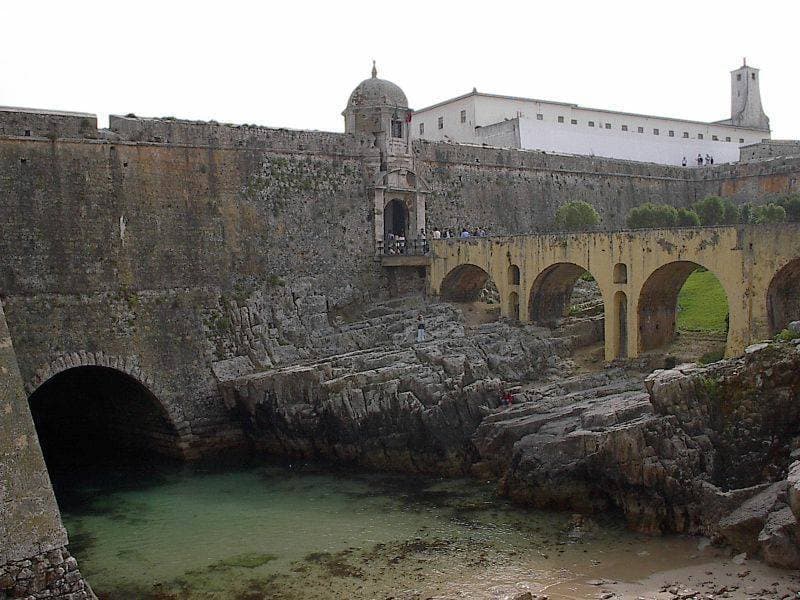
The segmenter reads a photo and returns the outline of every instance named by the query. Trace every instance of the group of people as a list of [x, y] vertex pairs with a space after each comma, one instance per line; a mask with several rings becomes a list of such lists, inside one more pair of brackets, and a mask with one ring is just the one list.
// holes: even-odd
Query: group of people
[[[707, 153], [704, 158], [699, 152], [696, 159], [697, 166], [710, 165], [714, 165], [714, 160], [713, 156], [712, 156]], [[682, 160], [682, 166], [687, 167], [687, 160], [685, 155]]]
[[440, 230], [438, 227], [433, 229], [432, 236], [433, 239], [470, 238], [468, 237], [487, 237], [488, 233], [486, 229], [481, 227], [476, 227], [471, 230], [465, 227], [461, 229], [461, 232], [457, 234], [450, 229]]

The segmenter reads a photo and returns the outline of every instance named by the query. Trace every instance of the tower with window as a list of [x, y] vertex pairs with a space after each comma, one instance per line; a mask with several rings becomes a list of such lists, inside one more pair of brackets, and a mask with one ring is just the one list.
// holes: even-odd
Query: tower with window
[[738, 126], [762, 129], [769, 132], [769, 119], [763, 111], [760, 94], [760, 82], [759, 69], [747, 65], [745, 60], [741, 67], [731, 72], [731, 115], [730, 124]]

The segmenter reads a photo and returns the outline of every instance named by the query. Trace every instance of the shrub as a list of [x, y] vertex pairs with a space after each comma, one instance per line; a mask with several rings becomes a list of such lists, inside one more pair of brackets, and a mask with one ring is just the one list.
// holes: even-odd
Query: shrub
[[793, 222], [800, 222], [800, 193], [794, 193], [781, 198], [777, 203], [784, 208], [786, 215], [786, 220]]
[[776, 335], [775, 338], [778, 341], [791, 341], [795, 339], [800, 338], [800, 333], [792, 331], [788, 329], [784, 329]]
[[635, 229], [640, 228], [653, 228], [672, 227], [676, 226], [678, 213], [676, 209], [670, 206], [661, 204], [646, 203], [634, 208], [628, 213], [626, 220], [627, 227]]
[[677, 212], [677, 225], [685, 227], [694, 226], [700, 226], [700, 221], [699, 216], [693, 210], [684, 208], [680, 208]]
[[708, 364], [719, 361], [723, 359], [725, 350], [723, 348], [710, 351], [704, 354], [700, 357], [698, 362], [703, 365]]
[[787, 217], [784, 207], [771, 203], [763, 206], [756, 207], [753, 212], [754, 218], [754, 222], [759, 224], [776, 223], [785, 222]]
[[579, 231], [591, 229], [598, 225], [600, 221], [599, 215], [595, 209], [587, 203], [582, 201], [572, 201], [559, 207], [555, 215], [554, 225], [556, 229], [564, 231]]
[[741, 205], [739, 209], [739, 223], [746, 224], [753, 223], [754, 219], [753, 208], [751, 204], [747, 203]]
[[710, 196], [694, 204], [693, 208], [699, 217], [701, 225], [710, 226], [736, 224], [740, 219], [739, 209], [728, 198], [724, 199], [717, 196]]

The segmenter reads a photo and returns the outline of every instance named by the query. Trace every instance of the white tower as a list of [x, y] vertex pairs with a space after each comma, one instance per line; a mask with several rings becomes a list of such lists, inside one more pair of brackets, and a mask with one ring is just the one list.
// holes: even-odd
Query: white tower
[[769, 120], [763, 110], [760, 96], [759, 81], [759, 69], [747, 66], [745, 59], [742, 67], [731, 72], [731, 115], [730, 124], [740, 126], [761, 129], [769, 131]]

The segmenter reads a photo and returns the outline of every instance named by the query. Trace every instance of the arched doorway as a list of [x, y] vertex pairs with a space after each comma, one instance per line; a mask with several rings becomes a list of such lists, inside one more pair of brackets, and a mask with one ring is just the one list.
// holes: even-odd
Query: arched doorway
[[800, 258], [796, 258], [780, 269], [773, 277], [768, 287], [767, 296], [767, 307], [770, 331], [770, 335], [775, 335], [787, 327], [789, 322], [800, 320]]
[[57, 496], [62, 488], [69, 485], [71, 478], [87, 469], [115, 467], [119, 464], [144, 463], [155, 455], [180, 457], [179, 439], [177, 431], [157, 398], [137, 379], [119, 370], [101, 366], [78, 366], [55, 374], [39, 386], [29, 397], [29, 403], [42, 450]]
[[679, 329], [684, 339], [686, 348], [677, 348], [676, 353], [686, 360], [702, 359], [704, 355], [721, 357], [724, 352], [728, 331], [728, 300], [724, 289], [715, 275], [697, 263], [686, 261], [676, 261], [662, 266], [654, 271], [645, 282], [640, 293], [637, 306], [639, 329], [639, 351], [646, 351], [666, 346], [675, 340]]
[[393, 199], [384, 206], [384, 239], [390, 238], [390, 234], [396, 237], [401, 237], [408, 238], [409, 213], [405, 202], [399, 199]]

